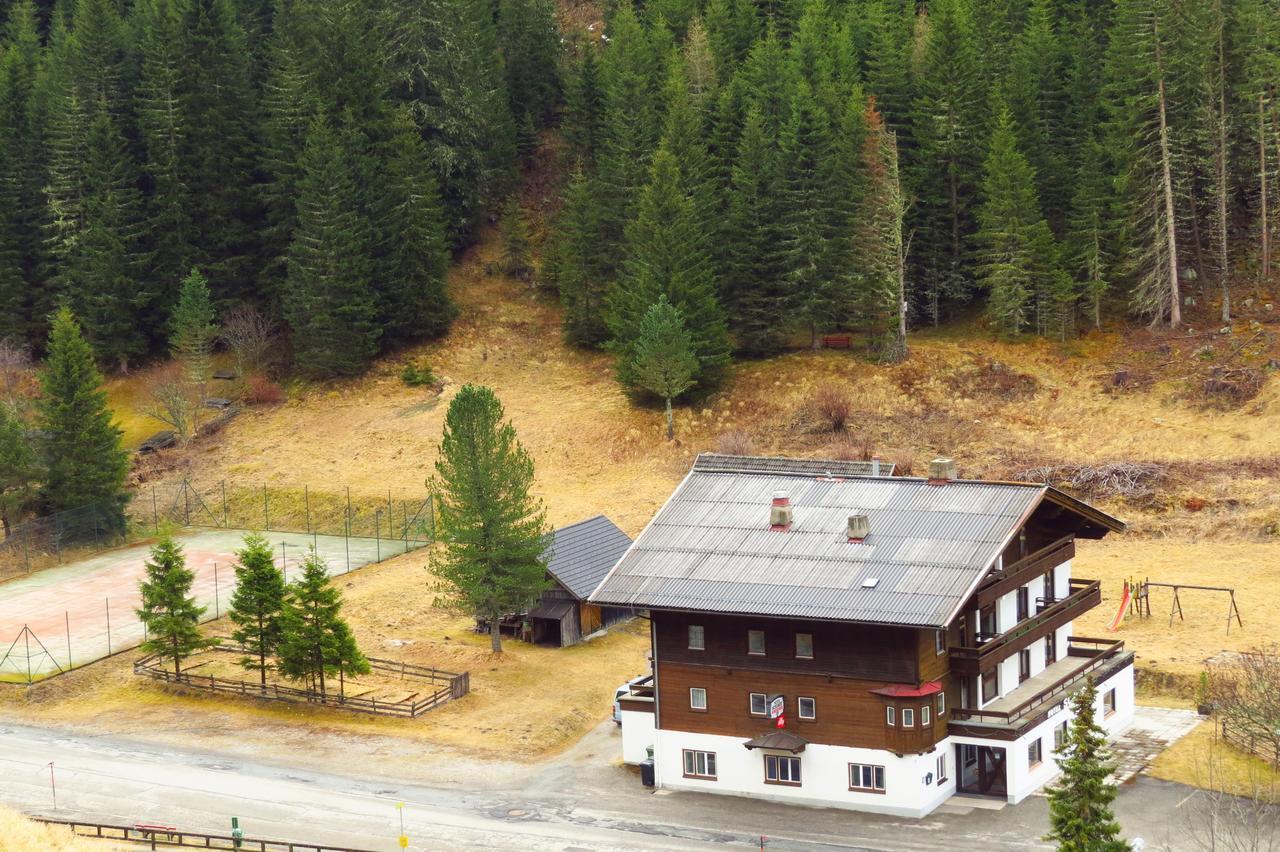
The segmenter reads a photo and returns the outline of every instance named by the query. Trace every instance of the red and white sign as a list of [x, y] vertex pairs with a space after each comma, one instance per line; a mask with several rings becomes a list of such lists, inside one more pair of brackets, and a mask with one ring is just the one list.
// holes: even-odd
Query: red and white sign
[[785, 714], [782, 714], [776, 717], [775, 724], [777, 728], [781, 729], [785, 728]]
[[784, 696], [779, 695], [771, 697], [769, 705], [769, 718], [776, 719], [783, 715], [785, 708], [785, 700]]

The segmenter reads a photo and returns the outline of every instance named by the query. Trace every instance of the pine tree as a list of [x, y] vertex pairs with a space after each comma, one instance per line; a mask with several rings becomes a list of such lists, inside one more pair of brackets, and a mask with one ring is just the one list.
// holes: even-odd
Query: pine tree
[[865, 106], [865, 123], [868, 131], [862, 146], [867, 186], [858, 212], [854, 233], [854, 255], [859, 295], [858, 311], [862, 321], [871, 329], [873, 349], [887, 362], [901, 361], [906, 357], [907, 308], [910, 300], [906, 279], [906, 241], [904, 237], [904, 223], [907, 205], [900, 178], [899, 157], [896, 136], [880, 116], [873, 97]]
[[139, 585], [141, 606], [136, 613], [146, 629], [147, 639], [139, 646], [145, 653], [152, 654], [161, 661], [172, 661], [175, 677], [181, 678], [181, 662], [204, 649], [216, 646], [218, 639], [202, 637], [198, 624], [206, 609], [197, 604], [192, 592], [195, 574], [186, 567], [184, 550], [167, 534], [150, 550], [150, 557], [144, 564], [146, 575]]
[[680, 311], [667, 301], [665, 295], [660, 295], [658, 301], [646, 311], [641, 321], [639, 336], [633, 349], [631, 371], [636, 375], [639, 387], [655, 394], [664, 401], [668, 442], [674, 440], [672, 401], [693, 387], [699, 364], [692, 348], [692, 342]]
[[292, 330], [296, 363], [305, 373], [316, 376], [354, 375], [365, 369], [377, 350], [376, 304], [370, 281], [369, 237], [367, 226], [357, 208], [359, 196], [347, 153], [334, 132], [322, 121], [317, 121], [310, 130], [302, 157], [303, 172], [299, 182], [298, 222], [290, 249], [284, 304], [286, 318]]
[[128, 469], [128, 455], [121, 444], [121, 431], [114, 425], [102, 385], [103, 381], [94, 364], [93, 354], [70, 310], [64, 307], [54, 317], [47, 348], [48, 355], [40, 375], [41, 396], [38, 402], [38, 426], [43, 436], [44, 487], [42, 493], [46, 507], [54, 512], [91, 505], [106, 532], [119, 532], [125, 529], [124, 507], [126, 502], [125, 481]]
[[594, 164], [603, 134], [605, 99], [597, 51], [592, 45], [582, 50], [582, 56], [566, 85], [564, 117], [562, 123], [562, 133], [570, 149], [583, 163], [590, 165]]
[[0, 402], [0, 524], [7, 539], [10, 535], [13, 525], [18, 522], [35, 492], [35, 486], [38, 479], [37, 460], [23, 423], [5, 403]]
[[180, 285], [178, 299], [170, 317], [169, 328], [169, 342], [171, 355], [182, 364], [188, 381], [202, 389], [210, 378], [213, 347], [218, 332], [207, 281], [198, 269], [193, 268]]
[[502, 238], [502, 248], [501, 267], [504, 274], [524, 280], [530, 280], [532, 274], [529, 227], [518, 195], [512, 195], [504, 205], [500, 223]]
[[42, 212], [39, 130], [34, 107], [37, 71], [41, 58], [40, 40], [36, 27], [36, 10], [31, 0], [20, 0], [11, 5], [4, 37], [0, 44], [0, 340], [22, 341], [29, 338], [39, 323], [32, 311], [32, 286], [39, 256], [38, 227]]
[[281, 633], [277, 650], [277, 668], [284, 677], [305, 682], [322, 696], [326, 695], [326, 678], [341, 673], [367, 673], [370, 667], [355, 647], [349, 627], [341, 617], [341, 593], [330, 581], [325, 561], [312, 548], [303, 562], [301, 575], [289, 585], [280, 620]]
[[1034, 171], [1018, 149], [1012, 119], [1007, 108], [1001, 108], [985, 165], [981, 204], [977, 210], [978, 228], [973, 240], [979, 249], [978, 283], [989, 291], [988, 316], [994, 328], [1015, 335], [1030, 326], [1041, 332], [1047, 330], [1048, 319], [1069, 302], [1070, 290], [1062, 293], [1063, 277], [1057, 265], [1056, 248], [1036, 196]]
[[663, 147], [654, 156], [650, 179], [641, 196], [637, 218], [628, 226], [626, 259], [622, 277], [609, 296], [608, 322], [612, 336], [611, 346], [618, 356], [617, 372], [620, 383], [632, 389], [638, 382], [632, 369], [633, 349], [645, 311], [662, 295], [684, 315], [699, 362], [698, 385], [706, 391], [715, 388], [723, 378], [729, 363], [729, 345], [724, 316], [716, 298], [713, 273], [704, 250], [705, 240], [699, 232], [699, 216], [681, 186], [679, 168], [674, 156]]
[[1070, 699], [1073, 716], [1066, 740], [1059, 752], [1060, 778], [1048, 789], [1051, 829], [1045, 839], [1056, 844], [1061, 852], [1122, 852], [1130, 847], [1120, 837], [1120, 828], [1110, 807], [1116, 796], [1116, 786], [1107, 779], [1113, 770], [1104, 732], [1095, 722], [1097, 691], [1091, 677], [1084, 687]]
[[532, 458], [519, 441], [511, 422], [503, 422], [504, 412], [495, 394], [484, 386], [465, 385], [451, 403], [446, 416], [432, 491], [438, 495], [437, 509], [445, 555], [436, 572], [442, 581], [441, 590], [453, 605], [489, 623], [492, 652], [501, 653], [500, 619], [508, 613], [525, 610], [547, 586], [545, 547], [549, 531], [541, 503], [529, 493], [535, 477]]
[[261, 534], [252, 533], [245, 535], [243, 548], [237, 552], [236, 585], [228, 615], [237, 626], [230, 637], [246, 651], [239, 664], [246, 669], [260, 672], [262, 689], [267, 687], [266, 674], [270, 667], [267, 659], [275, 654], [282, 637], [282, 625], [286, 586], [284, 574], [275, 564], [269, 543]]

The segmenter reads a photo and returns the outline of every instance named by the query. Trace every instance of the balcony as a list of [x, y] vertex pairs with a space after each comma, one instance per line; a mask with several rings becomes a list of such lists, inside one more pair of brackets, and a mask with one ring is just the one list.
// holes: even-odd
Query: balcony
[[1051, 569], [1072, 559], [1075, 554], [1074, 536], [1066, 536], [1032, 553], [994, 573], [978, 588], [975, 594], [976, 599], [972, 608], [980, 608], [992, 603], [1002, 596], [1046, 573]]
[[1125, 653], [1123, 641], [1072, 636], [1068, 639], [1067, 655], [1024, 682], [1015, 689], [980, 709], [952, 708], [949, 729], [952, 734], [1014, 738], [1020, 729], [1055, 705], [1065, 700], [1089, 675], [1101, 680], [1133, 661], [1133, 652]]
[[976, 677], [1004, 660], [1097, 605], [1101, 602], [1100, 582], [1081, 579], [1071, 579], [1068, 597], [1054, 601], [1038, 599], [1035, 613], [1001, 634], [976, 634], [976, 647], [953, 647], [949, 648], [950, 666], [953, 675]]

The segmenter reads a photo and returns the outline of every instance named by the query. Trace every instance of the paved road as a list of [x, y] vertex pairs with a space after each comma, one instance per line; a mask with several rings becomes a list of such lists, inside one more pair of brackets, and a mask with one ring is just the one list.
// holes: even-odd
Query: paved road
[[[710, 795], [646, 791], [629, 770], [609, 763], [617, 748], [617, 732], [606, 722], [570, 751], [549, 763], [528, 767], [527, 781], [510, 789], [494, 789], [473, 779], [441, 777], [439, 787], [399, 783], [390, 765], [380, 780], [356, 753], [341, 773], [319, 773], [281, 765], [251, 762], [210, 753], [12, 725], [0, 725], [0, 802], [30, 813], [125, 824], [162, 822], [190, 830], [226, 833], [235, 814], [249, 835], [381, 850], [397, 849], [398, 824], [395, 803], [403, 800], [406, 831], [413, 849], [638, 850], [757, 848], [763, 833], [771, 850], [971, 850], [985, 852], [1049, 848], [1037, 840], [1047, 825], [1045, 800], [1037, 799], [998, 811], [948, 806], [927, 820], [898, 819], [832, 810], [798, 808]], [[1178, 820], [1191, 789], [1141, 778], [1123, 788], [1117, 809], [1129, 836], [1145, 836], [1149, 849], [1177, 849]], [[53, 808], [48, 765], [54, 762], [58, 809]]]

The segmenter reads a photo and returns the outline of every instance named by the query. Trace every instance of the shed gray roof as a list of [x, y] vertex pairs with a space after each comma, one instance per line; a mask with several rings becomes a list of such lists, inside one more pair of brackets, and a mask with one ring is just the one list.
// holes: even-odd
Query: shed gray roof
[[[1062, 507], [1110, 530], [1124, 527], [1121, 523], [1044, 485], [955, 480], [939, 487], [922, 478], [825, 475], [826, 462], [762, 460], [757, 464], [730, 468], [720, 458], [700, 456], [683, 482], [590, 598], [611, 605], [839, 620], [932, 627], [944, 627], [1024, 521], [1049, 494]], [[769, 507], [775, 490], [789, 493], [794, 520], [787, 532], [770, 530]], [[852, 513], [869, 517], [870, 533], [861, 544], [847, 540], [847, 518]]]
[[555, 530], [548, 551], [548, 571], [569, 591], [580, 599], [586, 599], [632, 543], [630, 537], [603, 515], [599, 515]]

